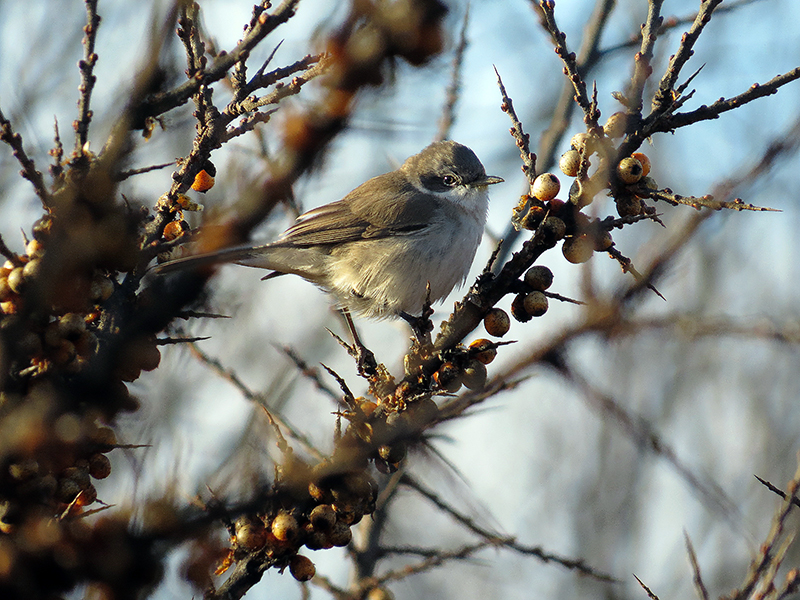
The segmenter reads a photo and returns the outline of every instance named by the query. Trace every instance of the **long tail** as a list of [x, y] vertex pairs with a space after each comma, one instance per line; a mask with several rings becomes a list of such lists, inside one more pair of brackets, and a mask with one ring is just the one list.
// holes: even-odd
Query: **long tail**
[[192, 269], [224, 263], [238, 263], [252, 258], [257, 255], [257, 250], [264, 248], [262, 247], [245, 246], [229, 248], [207, 253], [187, 256], [167, 261], [154, 267], [155, 273], [167, 273], [181, 270]]
[[271, 270], [279, 274], [296, 274], [312, 282], [319, 283], [323, 281], [326, 275], [325, 253], [313, 248], [299, 248], [277, 244], [268, 244], [259, 246], [236, 247], [174, 259], [159, 265], [153, 269], [158, 273], [167, 273], [179, 270], [200, 268], [223, 263], [231, 263]]

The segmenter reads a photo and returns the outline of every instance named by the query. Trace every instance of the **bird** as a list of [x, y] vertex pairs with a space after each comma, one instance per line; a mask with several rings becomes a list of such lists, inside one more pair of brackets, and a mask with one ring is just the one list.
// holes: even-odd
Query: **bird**
[[228, 262], [272, 270], [264, 279], [283, 274], [295, 274], [314, 284], [331, 295], [338, 308], [369, 319], [404, 318], [412, 324], [428, 302], [438, 302], [466, 280], [484, 230], [488, 208], [488, 186], [502, 182], [503, 178], [487, 175], [484, 166], [471, 149], [457, 142], [447, 140], [434, 142], [408, 159], [397, 169], [369, 179], [341, 199], [306, 212], [274, 242], [253, 246], [237, 247], [175, 259], [159, 266], [158, 271], [162, 272], [219, 262]]

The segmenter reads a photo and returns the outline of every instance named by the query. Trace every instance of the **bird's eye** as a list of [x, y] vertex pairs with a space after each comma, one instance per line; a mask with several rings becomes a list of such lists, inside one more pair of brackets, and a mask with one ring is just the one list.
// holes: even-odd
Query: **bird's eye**
[[442, 177], [442, 183], [448, 187], [452, 187], [456, 185], [457, 184], [457, 180], [455, 176], [451, 175], [446, 175]]

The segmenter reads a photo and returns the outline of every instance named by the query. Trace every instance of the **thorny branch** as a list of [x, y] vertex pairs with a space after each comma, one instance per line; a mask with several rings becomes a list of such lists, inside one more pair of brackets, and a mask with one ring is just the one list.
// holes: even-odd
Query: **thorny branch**
[[[575, 92], [575, 101], [584, 112], [584, 121], [590, 131], [598, 128], [597, 119], [599, 115], [595, 102], [589, 97], [585, 83], [577, 62], [575, 53], [570, 52], [566, 44], [566, 35], [557, 27], [554, 11], [556, 3], [552, 0], [541, 0], [540, 5], [545, 28], [552, 37], [555, 47], [556, 54], [564, 61], [564, 74], [572, 84]], [[594, 39], [590, 31], [588, 39]]]
[[87, 23], [84, 29], [84, 57], [78, 64], [82, 79], [79, 88], [79, 118], [73, 123], [76, 134], [75, 157], [80, 157], [84, 151], [88, 138], [88, 132], [93, 113], [90, 108], [92, 91], [96, 82], [96, 76], [92, 73], [99, 56], [94, 52], [98, 28], [101, 20], [97, 13], [97, 0], [85, 0], [87, 16]]
[[13, 155], [22, 167], [21, 175], [33, 185], [35, 193], [39, 198], [46, 209], [50, 204], [50, 194], [45, 184], [41, 173], [36, 168], [34, 162], [25, 152], [20, 134], [13, 131], [11, 123], [0, 110], [0, 140], [11, 146]]

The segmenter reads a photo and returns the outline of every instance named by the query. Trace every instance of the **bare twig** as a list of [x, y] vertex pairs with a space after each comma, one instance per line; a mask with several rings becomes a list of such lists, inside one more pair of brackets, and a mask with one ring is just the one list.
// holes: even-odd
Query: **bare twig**
[[714, 210], [719, 210], [726, 209], [738, 211], [765, 211], [780, 212], [780, 210], [767, 207], [761, 207], [746, 203], [739, 198], [729, 201], [716, 201], [713, 196], [707, 195], [700, 197], [688, 196], [684, 196], [674, 193], [671, 189], [667, 188], [660, 190], [656, 190], [640, 187], [635, 189], [638, 196], [664, 201], [674, 206], [683, 205], [690, 206], [698, 210], [704, 207]]
[[[473, 519], [463, 514], [454, 508], [433, 491], [428, 489], [406, 472], [401, 479], [401, 483], [416, 491], [470, 531], [482, 537], [486, 542], [499, 547], [504, 547], [529, 556], [535, 556], [545, 563], [553, 562], [570, 570], [574, 570], [598, 580], [609, 582], [618, 581], [614, 577], [590, 566], [582, 559], [570, 559], [546, 551], [539, 546], [532, 546], [519, 543], [514, 537], [501, 535], [478, 525]], [[388, 553], [390, 549], [383, 549]]]
[[250, 54], [253, 48], [270, 33], [293, 16], [300, 0], [284, 0], [278, 8], [271, 14], [262, 11], [258, 16], [255, 23], [248, 30], [241, 41], [230, 51], [218, 56], [211, 65], [206, 68], [201, 78], [192, 78], [183, 84], [168, 92], [154, 95], [144, 100], [138, 108], [138, 115], [142, 120], [149, 116], [156, 116], [185, 103], [202, 87], [222, 79], [235, 64]]
[[449, 138], [451, 129], [455, 119], [455, 111], [461, 89], [461, 74], [465, 52], [467, 47], [467, 40], [466, 33], [469, 22], [470, 10], [470, 4], [467, 3], [459, 35], [459, 41], [456, 47], [451, 67], [451, 73], [449, 82], [446, 91], [445, 102], [440, 120], [437, 134], [434, 140], [444, 140]]
[[116, 175], [116, 181], [122, 181], [133, 176], [150, 172], [166, 168], [174, 165], [175, 161], [170, 161], [170, 162], [152, 165], [147, 167], [143, 167], [135, 169], [126, 170], [121, 172]]
[[566, 42], [566, 34], [560, 31], [555, 20], [555, 2], [551, 0], [541, 0], [540, 5], [543, 17], [543, 24], [554, 42], [556, 54], [561, 58], [564, 64], [564, 73], [573, 86], [575, 93], [575, 100], [584, 112], [584, 121], [590, 130], [599, 128], [597, 121], [599, 115], [596, 104], [588, 95], [586, 84], [577, 63], [575, 53], [569, 51]]
[[97, 0], [85, 0], [87, 16], [87, 23], [84, 27], [84, 36], [83, 40], [84, 52], [84, 57], [78, 64], [81, 74], [81, 83], [79, 87], [80, 96], [78, 104], [79, 116], [74, 125], [76, 136], [75, 157], [82, 157], [88, 138], [88, 131], [92, 116], [92, 112], [90, 108], [91, 95], [97, 78], [93, 73], [94, 67], [99, 57], [94, 51], [98, 27], [101, 20], [97, 13]]
[[633, 576], [639, 584], [645, 591], [650, 599], [651, 600], [659, 600], [658, 596], [653, 593], [651, 589], [643, 583], [639, 577], [633, 574]]
[[652, 120], [667, 112], [677, 99], [675, 92], [675, 85], [682, 69], [693, 53], [693, 47], [706, 25], [710, 20], [714, 10], [723, 0], [704, 0], [690, 29], [682, 37], [678, 50], [670, 58], [667, 69], [659, 84], [659, 88], [652, 101], [651, 114], [647, 119]]
[[736, 96], [726, 99], [721, 99], [709, 105], [704, 105], [692, 111], [683, 113], [677, 113], [656, 121], [645, 130], [647, 135], [658, 132], [668, 132], [698, 122], [717, 118], [724, 112], [735, 109], [754, 100], [776, 93], [779, 88], [800, 78], [800, 67], [775, 77], [763, 84], [755, 83], [746, 91]]
[[788, 517], [797, 501], [798, 488], [800, 484], [800, 469], [799, 467], [793, 478], [787, 486], [787, 492], [782, 505], [774, 516], [770, 532], [765, 541], [761, 544], [758, 557], [753, 561], [743, 584], [740, 588], [727, 596], [728, 600], [742, 600], [749, 598], [760, 582], [765, 581], [771, 583], [771, 577], [764, 578], [773, 570], [772, 576], [774, 579], [774, 570], [780, 562], [783, 554], [791, 541], [791, 537], [785, 540], [787, 543], [781, 544], [787, 524]]
[[692, 569], [694, 583], [700, 600], [709, 600], [709, 596], [708, 591], [702, 579], [700, 568], [693, 545], [687, 533], [684, 530], [684, 535], [687, 551]]
[[[641, 118], [641, 113], [643, 105], [643, 94], [646, 81], [652, 74], [652, 66], [653, 50], [663, 18], [660, 13], [663, 0], [648, 0], [648, 14], [645, 22], [642, 27], [641, 35], [642, 37], [640, 49], [634, 57], [634, 72], [626, 96], [626, 100], [628, 108], [628, 120], [634, 120], [637, 125]], [[631, 122], [627, 127], [631, 130]]]
[[530, 135], [524, 132], [522, 125], [515, 112], [511, 98], [508, 95], [499, 73], [495, 66], [495, 71], [502, 99], [501, 110], [509, 115], [512, 122], [512, 127], [509, 131], [514, 138], [519, 149], [521, 158], [523, 163], [522, 170], [528, 180], [531, 188], [536, 177], [536, 155], [531, 152], [529, 144]]
[[[234, 371], [225, 368], [220, 361], [211, 357], [204, 352], [195, 344], [191, 343], [189, 347], [193, 355], [203, 363], [209, 366], [215, 373], [231, 383], [245, 398], [268, 408], [268, 404], [264, 396], [249, 389]], [[275, 415], [270, 413], [275, 422], [281, 426], [311, 454], [318, 459], [322, 459], [323, 455], [314, 445], [312, 441], [303, 433], [279, 415]]]
[[34, 161], [28, 157], [24, 149], [21, 136], [13, 131], [10, 121], [8, 121], [0, 109], [0, 140], [8, 144], [12, 149], [12, 153], [22, 167], [21, 173], [24, 178], [31, 182], [37, 195], [46, 209], [50, 203], [50, 195], [45, 186], [42, 174], [35, 167]]

